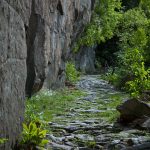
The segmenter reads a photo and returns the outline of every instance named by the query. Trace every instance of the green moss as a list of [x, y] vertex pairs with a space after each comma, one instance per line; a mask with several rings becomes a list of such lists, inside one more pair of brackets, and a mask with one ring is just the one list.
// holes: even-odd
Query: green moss
[[96, 142], [94, 141], [89, 141], [85, 143], [88, 148], [90, 148], [94, 149], [96, 145]]
[[2, 138], [0, 138], [0, 145], [3, 144], [8, 141], [8, 139]]

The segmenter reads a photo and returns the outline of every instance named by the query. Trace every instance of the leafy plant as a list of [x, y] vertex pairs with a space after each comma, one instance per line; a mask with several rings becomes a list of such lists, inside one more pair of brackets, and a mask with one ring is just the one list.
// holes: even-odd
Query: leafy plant
[[[148, 2], [147, 6], [146, 7], [146, 3], [144, 0], [140, 2], [140, 6], [135, 8], [130, 9], [122, 13], [122, 16], [118, 25], [115, 32], [116, 36], [120, 38], [118, 44], [120, 48], [120, 51], [116, 53], [118, 56], [118, 69], [113, 74], [107, 73], [107, 79], [116, 86], [119, 87], [126, 89], [131, 95], [133, 97], [137, 97], [145, 90], [146, 90], [150, 89], [149, 76], [149, 69], [146, 69], [145, 65], [145, 61], [148, 65], [149, 59], [149, 48], [148, 44], [149, 40], [149, 23], [148, 12], [146, 11], [150, 3]], [[125, 86], [126, 88], [123, 87]]]
[[67, 62], [66, 65], [66, 77], [67, 81], [72, 82], [70, 83], [74, 83], [79, 79], [79, 75], [80, 75], [78, 71], [76, 70], [75, 65], [71, 62]]
[[6, 143], [4, 142], [8, 141], [8, 139], [2, 138], [0, 138], [0, 145]]
[[140, 3], [140, 7], [143, 11], [144, 9], [144, 11], [148, 18], [150, 17], [150, 1], [146, 0], [141, 0]]
[[121, 4], [121, 0], [96, 0], [96, 6], [93, 12], [91, 21], [85, 28], [84, 32], [80, 38], [79, 38], [74, 46], [73, 51], [73, 52], [77, 53], [80, 48], [80, 47], [85, 45], [90, 47], [91, 46], [98, 44], [99, 44], [102, 42], [104, 42], [110, 39], [115, 35], [115, 31], [117, 27], [119, 24], [120, 20], [122, 17], [122, 10], [121, 12], [122, 7]]
[[[44, 119], [43, 118], [42, 114], [36, 112], [36, 104], [33, 103], [33, 102], [29, 102], [30, 100], [28, 100], [26, 102], [25, 117], [25, 121], [28, 123], [32, 121], [36, 122], [37, 121]], [[31, 101], [33, 100], [31, 98], [31, 100]], [[32, 105], [30, 104], [32, 103]]]
[[134, 8], [127, 11], [128, 12], [123, 13], [122, 18], [121, 17], [120, 22], [116, 31], [116, 34], [119, 38], [119, 45], [122, 50], [125, 50], [129, 48], [135, 49], [133, 48], [144, 49], [148, 41], [148, 29], [149, 23], [148, 19], [142, 9], [138, 8]]
[[24, 124], [23, 125], [22, 139], [20, 143], [20, 144], [22, 148], [26, 150], [26, 149], [31, 150], [35, 148], [36, 146], [43, 147], [48, 143], [48, 140], [43, 139], [47, 136], [46, 135], [47, 131], [42, 129], [39, 127], [38, 126], [36, 123], [32, 122], [28, 125]]
[[149, 78], [150, 73], [150, 69], [147, 69], [146, 71], [144, 64], [144, 58], [141, 51], [137, 49], [127, 49], [124, 54], [122, 59], [123, 63], [122, 63], [124, 68], [126, 68], [126, 72], [132, 77], [132, 80], [126, 82], [126, 87], [127, 91], [129, 91], [132, 97], [137, 97], [145, 90], [146, 90], [150, 89], [150, 76]]
[[85, 30], [85, 32], [81, 39], [80, 38], [79, 45], [84, 45], [91, 46], [98, 43], [104, 42], [109, 39], [110, 39], [114, 36], [115, 30], [119, 23], [119, 19], [120, 20], [122, 16], [121, 8], [121, 1], [119, 0], [97, 0], [96, 2], [96, 6], [93, 14], [91, 23], [89, 24]]
[[126, 84], [128, 88], [128, 90], [130, 93], [132, 97], [137, 97], [143, 93], [141, 92], [143, 92], [150, 89], [150, 69], [145, 70], [144, 63], [145, 62], [142, 62], [140, 67], [138, 68], [136, 68], [136, 70], [134, 72], [135, 77], [134, 80], [130, 81], [129, 80]]

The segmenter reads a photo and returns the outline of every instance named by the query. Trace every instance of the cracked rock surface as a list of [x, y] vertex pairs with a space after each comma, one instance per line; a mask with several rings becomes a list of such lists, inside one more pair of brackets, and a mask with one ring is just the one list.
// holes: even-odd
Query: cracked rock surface
[[84, 29], [84, 26], [90, 21], [91, 15], [91, 10], [93, 7], [93, 0], [0, 0], [0, 138], [4, 138], [9, 139], [3, 148], [0, 144], [0, 149], [9, 150], [13, 147], [22, 129], [23, 116], [24, 110], [25, 95], [30, 96], [38, 91], [42, 88], [56, 88], [64, 86], [65, 76], [65, 62], [70, 55], [71, 49], [75, 41]]

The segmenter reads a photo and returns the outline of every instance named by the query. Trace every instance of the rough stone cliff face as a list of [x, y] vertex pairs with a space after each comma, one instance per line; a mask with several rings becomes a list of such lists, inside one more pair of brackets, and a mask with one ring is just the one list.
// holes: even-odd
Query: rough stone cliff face
[[65, 77], [65, 62], [70, 52], [71, 47], [75, 40], [83, 30], [85, 25], [90, 19], [94, 0], [0, 0], [0, 138], [5, 138], [10, 139], [5, 146], [1, 146], [0, 149], [5, 150], [10, 150], [14, 145], [21, 131], [21, 125], [23, 120], [24, 106], [25, 93], [30, 96], [33, 93], [39, 90], [43, 87], [49, 88], [63, 86]]
[[96, 72], [95, 63], [96, 65], [95, 58], [96, 60], [95, 56], [95, 52], [96, 46], [89, 47], [83, 46], [85, 47], [81, 47], [81, 48], [77, 54], [75, 54], [75, 58], [74, 58], [77, 70], [79, 70], [84, 73], [91, 74], [97, 73]]

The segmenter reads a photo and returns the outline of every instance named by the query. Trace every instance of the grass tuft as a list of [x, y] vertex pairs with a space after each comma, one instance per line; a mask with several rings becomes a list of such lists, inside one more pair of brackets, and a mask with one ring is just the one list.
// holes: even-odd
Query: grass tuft
[[78, 97], [80, 97], [84, 95], [84, 93], [78, 90], [73, 89], [75, 90], [63, 89], [65, 90], [55, 91], [56, 92], [48, 91], [42, 91], [40, 92], [36, 95], [26, 101], [26, 102], [25, 121], [28, 122], [41, 120], [42, 121], [52, 121], [54, 115], [57, 116], [67, 113], [69, 110], [67, 109], [72, 107], [75, 103]]

